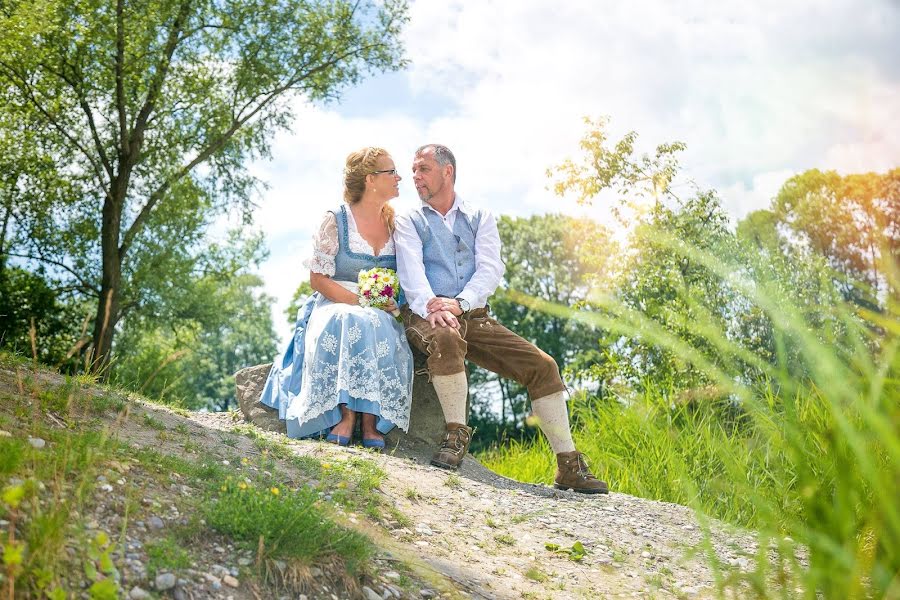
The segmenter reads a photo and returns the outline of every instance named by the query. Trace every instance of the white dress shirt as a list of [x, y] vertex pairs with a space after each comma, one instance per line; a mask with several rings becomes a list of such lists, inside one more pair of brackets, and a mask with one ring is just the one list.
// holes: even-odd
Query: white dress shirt
[[[425, 306], [435, 295], [425, 275], [422, 241], [408, 214], [395, 218], [394, 240], [400, 281], [411, 310], [424, 318], [429, 314]], [[472, 309], [486, 306], [488, 297], [493, 294], [502, 279], [505, 269], [501, 259], [501, 245], [495, 217], [488, 211], [482, 211], [482, 218], [478, 224], [474, 250], [476, 263], [474, 274], [457, 297], [466, 300]], [[453, 205], [445, 216], [423, 202], [423, 210], [430, 210], [441, 217], [445, 224], [452, 233], [459, 211], [473, 218], [477, 212], [457, 194]]]

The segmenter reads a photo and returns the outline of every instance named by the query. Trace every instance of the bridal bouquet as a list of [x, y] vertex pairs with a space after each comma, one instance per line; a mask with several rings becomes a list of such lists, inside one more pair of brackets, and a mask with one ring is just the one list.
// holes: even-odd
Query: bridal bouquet
[[[392, 299], [396, 302], [399, 297], [400, 291], [399, 281], [395, 270], [384, 268], [377, 267], [367, 270], [361, 270], [358, 277], [359, 293], [359, 304], [365, 307], [384, 308]], [[395, 309], [391, 313], [396, 317], [400, 316], [399, 310]]]

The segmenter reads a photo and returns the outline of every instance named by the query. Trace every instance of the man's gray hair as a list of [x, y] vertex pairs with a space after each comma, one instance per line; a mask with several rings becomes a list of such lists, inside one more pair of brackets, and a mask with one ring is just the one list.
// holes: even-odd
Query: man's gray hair
[[416, 150], [415, 155], [419, 155], [430, 149], [433, 151], [434, 158], [439, 165], [443, 167], [449, 164], [453, 169], [453, 183], [455, 183], [457, 169], [455, 157], [449, 148], [440, 144], [427, 144], [420, 147]]

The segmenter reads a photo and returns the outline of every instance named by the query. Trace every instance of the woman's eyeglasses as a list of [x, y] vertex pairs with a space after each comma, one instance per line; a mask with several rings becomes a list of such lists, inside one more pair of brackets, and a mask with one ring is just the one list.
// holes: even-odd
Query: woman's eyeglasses
[[392, 175], [392, 176], [397, 175], [397, 169], [389, 169], [385, 170], [379, 170], [371, 172], [371, 174], [381, 174], [386, 173]]

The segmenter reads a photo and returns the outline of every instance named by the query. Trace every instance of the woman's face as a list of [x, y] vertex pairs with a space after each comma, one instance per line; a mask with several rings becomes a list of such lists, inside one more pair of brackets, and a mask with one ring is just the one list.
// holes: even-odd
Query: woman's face
[[395, 164], [390, 155], [385, 154], [376, 159], [374, 171], [371, 175], [371, 189], [381, 197], [389, 199], [399, 196], [399, 183], [402, 178], [397, 172]]

